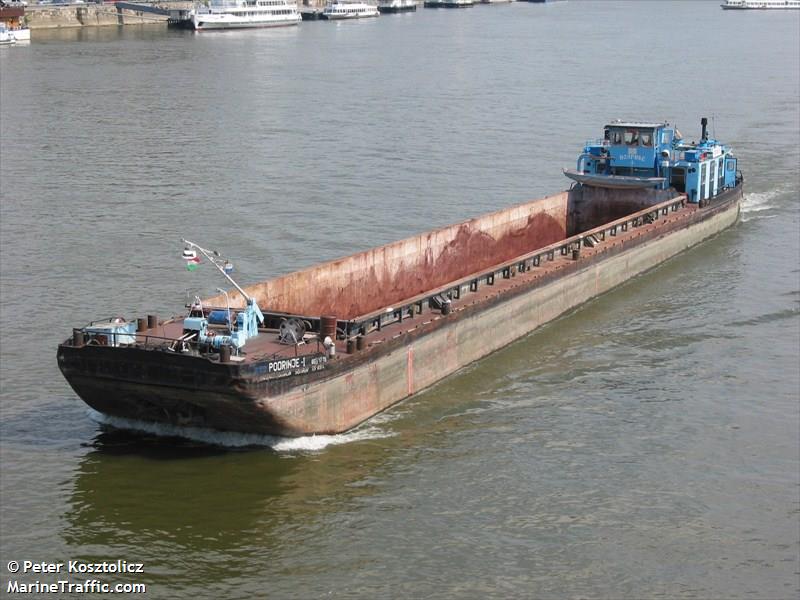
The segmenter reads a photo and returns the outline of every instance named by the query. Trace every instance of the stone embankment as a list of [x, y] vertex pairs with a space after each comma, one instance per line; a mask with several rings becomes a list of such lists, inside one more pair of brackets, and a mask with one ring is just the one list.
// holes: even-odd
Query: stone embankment
[[[148, 24], [165, 26], [170, 17], [149, 12], [123, 9], [113, 4], [85, 4], [62, 6], [35, 5], [27, 7], [25, 16], [28, 26], [32, 29], [47, 29], [69, 27], [136, 25]], [[193, 2], [187, 1], [165, 1], [167, 2], [148, 3], [148, 5], [175, 11], [192, 9]]]

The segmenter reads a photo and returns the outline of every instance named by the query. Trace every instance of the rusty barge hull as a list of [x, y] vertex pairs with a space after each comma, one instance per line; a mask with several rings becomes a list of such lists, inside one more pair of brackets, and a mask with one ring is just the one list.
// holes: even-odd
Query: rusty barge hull
[[[343, 432], [588, 301], [724, 230], [737, 221], [743, 185], [737, 184], [701, 207], [674, 193], [609, 192], [578, 188], [245, 288], [259, 303], [286, 314], [336, 315], [340, 324], [354, 327], [363, 338], [363, 349], [356, 351], [343, 339], [337, 341], [337, 358], [328, 362], [324, 370], [274, 378], [265, 373], [266, 358], [253, 351], [241, 362], [224, 363], [207, 358], [170, 353], [140, 344], [123, 347], [60, 344], [58, 353], [59, 367], [77, 394], [99, 412], [131, 419], [289, 436]], [[449, 312], [426, 307], [421, 299], [435, 292], [451, 299]], [[243, 297], [233, 297], [233, 302], [243, 305]], [[165, 332], [173, 321], [159, 325]]]

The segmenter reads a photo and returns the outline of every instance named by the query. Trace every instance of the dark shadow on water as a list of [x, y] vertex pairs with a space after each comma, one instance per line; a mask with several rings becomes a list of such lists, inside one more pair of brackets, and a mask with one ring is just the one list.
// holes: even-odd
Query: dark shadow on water
[[92, 441], [81, 444], [85, 447], [91, 448], [100, 454], [115, 456], [134, 455], [153, 460], [165, 460], [190, 459], [207, 456], [223, 455], [231, 452], [260, 451], [272, 451], [267, 448], [244, 447], [238, 448], [230, 448], [174, 436], [163, 436], [143, 432], [119, 429], [109, 426], [101, 426], [101, 430]]

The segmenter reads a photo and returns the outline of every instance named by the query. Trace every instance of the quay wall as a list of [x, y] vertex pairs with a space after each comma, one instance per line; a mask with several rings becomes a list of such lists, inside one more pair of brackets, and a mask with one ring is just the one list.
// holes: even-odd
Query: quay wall
[[[91, 4], [87, 3], [64, 6], [54, 6], [40, 5], [27, 7], [25, 15], [26, 21], [31, 30], [79, 27], [109, 26], [132, 25], [130, 24], [166, 26], [168, 16], [142, 11], [123, 10], [112, 4]], [[174, 2], [150, 3], [154, 6], [171, 10], [188, 9], [192, 8], [192, 2]]]
[[[739, 212], [738, 200], [714, 216], [591, 265], [573, 274], [504, 302], [486, 311], [437, 330], [398, 350], [340, 376], [274, 397], [263, 398], [258, 403], [264, 411], [284, 417], [283, 426], [295, 435], [314, 433], [333, 433], [347, 430], [399, 401], [420, 391], [469, 364], [495, 351], [593, 298], [662, 263], [671, 257], [715, 235], [736, 222]], [[515, 326], [497, 326], [511, 323]]]

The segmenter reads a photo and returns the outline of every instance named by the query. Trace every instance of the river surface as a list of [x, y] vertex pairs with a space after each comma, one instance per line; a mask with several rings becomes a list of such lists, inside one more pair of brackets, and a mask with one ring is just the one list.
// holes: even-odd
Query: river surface
[[[545, 6], [522, 3], [449, 11], [427, 10], [359, 22], [306, 22], [292, 29], [196, 34], [151, 26], [34, 32], [30, 45], [0, 48], [0, 189], [2, 429], [0, 582], [55, 582], [64, 575], [10, 575], [8, 561], [115, 561], [144, 562], [144, 574], [100, 575], [102, 582], [144, 583], [151, 598], [791, 598], [800, 595], [800, 70], [800, 13], [721, 11], [717, 2], [571, 2]], [[613, 118], [668, 120], [696, 140], [701, 116], [709, 116], [712, 134], [736, 148], [747, 186], [738, 225], [401, 404], [347, 435], [286, 439], [151, 427], [147, 433], [122, 432], [78, 400], [58, 371], [55, 347], [76, 327], [100, 317], [179, 314], [189, 292], [210, 295], [222, 280], [208, 269], [187, 273], [180, 258], [182, 236], [222, 250], [234, 259], [239, 279], [246, 284], [566, 188], [560, 168], [572, 165], [583, 144]]]

